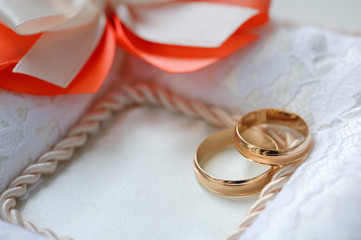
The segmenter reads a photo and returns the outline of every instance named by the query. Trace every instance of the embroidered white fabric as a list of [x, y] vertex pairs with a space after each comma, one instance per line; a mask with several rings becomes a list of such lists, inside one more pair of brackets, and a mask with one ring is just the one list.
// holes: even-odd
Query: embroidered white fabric
[[23, 94], [19, 94], [1, 90], [0, 93], [0, 180], [0, 190], [3, 190], [12, 178], [19, 174], [22, 169], [37, 158], [41, 153], [50, 148], [61, 135], [65, 134], [70, 125], [74, 123], [91, 101], [91, 95], [73, 95], [52, 97], [36, 96]]
[[[247, 48], [222, 61], [196, 73], [171, 75], [160, 71], [133, 57], [129, 57], [127, 77], [132, 80], [153, 81], [161, 84], [185, 96], [198, 99], [209, 103], [231, 108], [236, 112], [242, 114], [254, 109], [266, 107], [284, 108], [297, 113], [304, 117], [309, 124], [315, 140], [315, 145], [312, 153], [308, 159], [295, 173], [279, 195], [265, 210], [241, 239], [357, 239], [361, 215], [359, 204], [361, 197], [358, 184], [361, 180], [360, 144], [361, 140], [361, 36], [349, 36], [317, 28], [309, 27], [286, 26], [281, 24], [272, 24], [260, 31], [261, 39]], [[47, 147], [51, 145], [79, 115], [78, 111], [87, 105], [86, 97], [76, 96], [66, 96], [51, 98], [44, 98], [38, 105], [35, 97], [2, 92], [0, 96], [0, 119], [6, 118], [6, 121], [0, 121], [2, 140], [1, 150], [4, 155], [0, 169], [2, 187], [6, 185], [10, 177], [15, 176], [21, 167], [26, 165], [27, 156], [34, 158]], [[196, 228], [179, 237], [185, 239], [202, 238]], [[39, 210], [26, 208], [24, 215], [30, 217], [36, 212], [41, 219]], [[25, 118], [38, 123], [32, 127], [24, 119], [24, 114], [33, 118]], [[83, 101], [82, 108], [75, 108], [73, 101]], [[58, 209], [48, 209], [44, 215], [53, 213], [58, 214]], [[221, 200], [216, 206], [208, 205], [209, 209], [215, 208], [222, 209]], [[147, 232], [145, 236], [150, 239], [159, 235]], [[35, 146], [34, 135], [44, 147]], [[234, 220], [236, 216], [243, 217], [240, 212], [231, 213]], [[3, 135], [12, 128], [13, 134]], [[181, 211], [186, 211], [187, 204], [184, 204]], [[49, 106], [42, 110], [43, 102]], [[58, 121], [47, 120], [48, 116]], [[37, 193], [44, 192], [48, 190], [44, 188]], [[137, 225], [137, 220], [129, 223]], [[26, 145], [18, 147], [19, 142]], [[21, 110], [24, 104], [27, 109]], [[9, 136], [17, 136], [14, 140]], [[58, 132], [57, 136], [50, 133]], [[12, 117], [10, 123], [7, 117]], [[10, 103], [4, 105], [5, 100]], [[22, 159], [15, 163], [16, 159]]]

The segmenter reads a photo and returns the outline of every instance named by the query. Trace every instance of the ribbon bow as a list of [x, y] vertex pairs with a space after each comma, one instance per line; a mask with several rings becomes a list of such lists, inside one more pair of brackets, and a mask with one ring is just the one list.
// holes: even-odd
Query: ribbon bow
[[93, 93], [98, 89], [110, 70], [113, 60], [117, 43], [126, 50], [159, 68], [172, 73], [191, 72], [205, 67], [230, 54], [255, 39], [256, 35], [246, 32], [268, 21], [269, 0], [230, 0], [224, 1], [216, 0], [194, 1], [144, 0], [28, 0], [0, 0], [0, 32], [0, 45], [3, 50], [0, 56], [0, 88], [21, 92], [50, 95], [69, 93]]

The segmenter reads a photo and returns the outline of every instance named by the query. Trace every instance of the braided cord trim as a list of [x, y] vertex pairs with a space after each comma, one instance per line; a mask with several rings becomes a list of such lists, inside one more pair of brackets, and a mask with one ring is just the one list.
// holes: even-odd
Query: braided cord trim
[[[0, 216], [3, 220], [48, 237], [59, 240], [67, 240], [72, 238], [59, 237], [49, 229], [39, 229], [31, 223], [23, 220], [20, 211], [15, 209], [16, 203], [16, 199], [24, 196], [27, 192], [29, 186], [37, 183], [40, 179], [42, 175], [51, 174], [55, 171], [59, 162], [71, 160], [75, 149], [84, 146], [87, 142], [89, 135], [99, 130], [101, 123], [109, 119], [115, 113], [123, 111], [131, 107], [145, 105], [164, 107], [168, 111], [180, 113], [193, 118], [200, 118], [213, 125], [220, 127], [234, 127], [240, 116], [233, 116], [227, 111], [217, 107], [209, 106], [197, 101], [187, 99], [165, 90], [161, 87], [140, 83], [133, 85], [123, 85], [120, 90], [109, 93], [86, 114], [80, 120], [69, 132], [66, 137], [61, 140], [49, 151], [40, 156], [35, 163], [30, 165], [17, 177], [10, 183], [5, 191], [3, 191], [0, 197]], [[296, 169], [298, 165], [292, 164], [280, 169], [273, 177], [271, 182], [265, 186], [258, 199], [250, 209], [245, 217], [225, 239], [232, 240], [239, 238], [252, 223], [265, 207], [267, 202], [273, 200], [277, 194], [287, 182], [289, 178]]]

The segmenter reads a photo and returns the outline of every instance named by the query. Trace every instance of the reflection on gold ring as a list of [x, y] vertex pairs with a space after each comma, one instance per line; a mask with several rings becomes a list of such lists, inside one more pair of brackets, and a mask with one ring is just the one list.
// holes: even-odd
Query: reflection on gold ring
[[[204, 171], [202, 167], [207, 158], [215, 153], [221, 149], [233, 144], [234, 140], [234, 131], [233, 127], [228, 129], [219, 131], [211, 135], [202, 142], [198, 148], [194, 160], [194, 171], [197, 179], [201, 184], [203, 186], [209, 190], [218, 194], [230, 196], [242, 196], [256, 193], [262, 190], [262, 189], [271, 179], [275, 171], [279, 168], [273, 165], [265, 172], [258, 176], [253, 178], [242, 180], [226, 180], [217, 178], [212, 176]], [[267, 137], [262, 139], [263, 143], [272, 144], [273, 147], [277, 148], [277, 146], [273, 144], [270, 138], [267, 142]], [[252, 133], [256, 134], [255, 132]]]
[[[247, 158], [257, 163], [269, 165], [286, 165], [297, 161], [307, 154], [309, 152], [311, 144], [311, 136], [306, 122], [296, 114], [279, 109], [262, 109], [247, 114], [240, 119], [237, 124], [235, 130], [235, 146], [240, 153]], [[284, 149], [268, 148], [257, 146], [246, 139], [243, 134], [246, 130], [255, 126], [265, 124], [277, 124], [283, 126], [288, 126], [303, 136], [303, 139], [297, 143]]]

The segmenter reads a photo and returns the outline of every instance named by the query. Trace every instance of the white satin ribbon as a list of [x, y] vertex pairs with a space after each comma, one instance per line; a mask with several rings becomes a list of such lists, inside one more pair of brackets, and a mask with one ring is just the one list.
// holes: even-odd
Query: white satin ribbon
[[12, 72], [21, 73], [36, 77], [53, 84], [61, 87], [66, 88], [83, 67], [97, 46], [103, 34], [106, 22], [103, 12], [102, 2], [85, 0], [0, 0], [0, 20], [6, 24], [19, 34], [25, 35], [43, 32], [37, 41], [15, 67]]
[[128, 28], [138, 36], [146, 40], [153, 42], [174, 45], [201, 47], [208, 47], [213, 48], [221, 45], [247, 20], [258, 13], [258, 10], [239, 6], [225, 4], [206, 2], [173, 2], [171, 3], [163, 3], [148, 5], [131, 6], [123, 5], [118, 5], [116, 9], [117, 15]]

